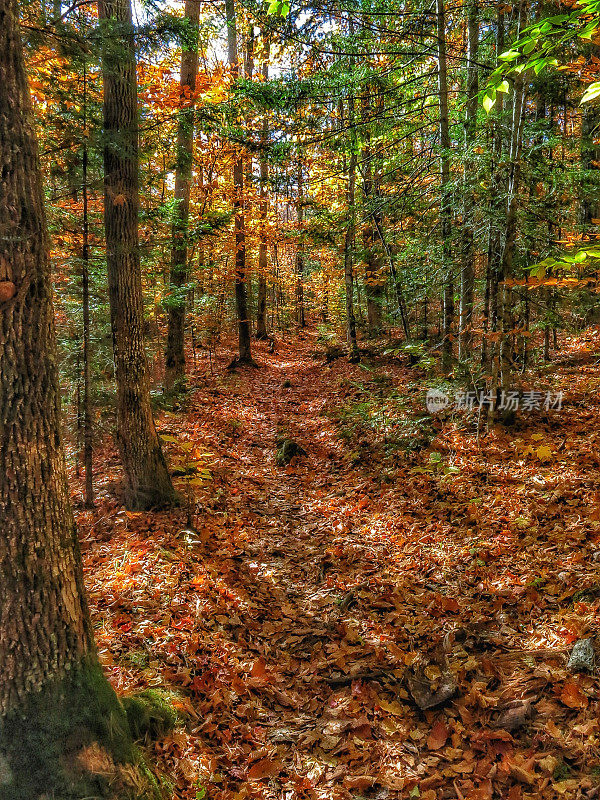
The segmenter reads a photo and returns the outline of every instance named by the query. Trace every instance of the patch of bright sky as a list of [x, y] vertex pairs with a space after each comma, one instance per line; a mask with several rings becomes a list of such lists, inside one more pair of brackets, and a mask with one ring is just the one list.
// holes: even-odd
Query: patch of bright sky
[[[205, 53], [207, 62], [212, 65], [223, 64], [227, 62], [227, 44], [224, 5], [224, 1], [205, 3], [203, 10], [211, 15], [212, 19], [220, 29], [220, 35], [210, 39], [206, 47]], [[149, 8], [177, 11], [183, 13], [184, 3], [177, 0], [166, 0], [162, 3], [151, 0], [150, 3], [144, 0], [132, 0], [132, 12], [135, 25], [145, 25], [151, 18], [152, 14]], [[279, 57], [272, 52], [269, 67], [271, 77], [276, 78], [290, 72], [293, 68], [287, 56], [285, 48], [281, 48]], [[297, 16], [294, 22], [295, 28], [299, 33], [311, 18], [311, 11], [302, 11]], [[336, 27], [334, 20], [322, 20], [319, 29], [321, 36], [334, 31]], [[300, 45], [303, 51], [307, 54], [310, 47], [309, 43], [301, 44], [301, 38], [295, 40], [296, 46]], [[255, 35], [260, 35], [260, 29], [255, 27]]]

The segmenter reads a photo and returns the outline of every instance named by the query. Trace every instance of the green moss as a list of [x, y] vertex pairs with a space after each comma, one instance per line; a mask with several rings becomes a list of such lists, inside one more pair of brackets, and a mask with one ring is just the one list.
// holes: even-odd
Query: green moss
[[131, 732], [135, 740], [140, 740], [148, 736], [154, 740], [162, 737], [172, 730], [178, 720], [178, 716], [173, 706], [173, 695], [159, 689], [150, 688], [125, 696], [122, 700]]
[[[126, 712], [95, 659], [89, 659], [63, 677], [47, 684], [39, 691], [30, 695], [26, 703], [0, 721], [0, 797], [4, 800], [36, 800], [43, 797], [70, 800], [85, 798], [135, 798], [148, 800], [159, 796], [153, 787], [139, 772], [139, 753], [133, 744]], [[136, 779], [132, 785], [127, 772], [124, 765], [135, 765]]]

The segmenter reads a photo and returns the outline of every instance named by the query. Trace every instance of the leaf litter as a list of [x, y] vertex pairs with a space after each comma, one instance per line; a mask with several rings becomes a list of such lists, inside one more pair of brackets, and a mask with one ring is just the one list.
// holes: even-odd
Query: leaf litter
[[[182, 442], [188, 457], [202, 459], [201, 478], [194, 481], [192, 512], [127, 513], [114, 497], [119, 465], [108, 442], [99, 447], [99, 507], [77, 514], [99, 654], [117, 691], [152, 686], [175, 691], [183, 725], [151, 748], [181, 800], [266, 798], [412, 798], [507, 799], [600, 797], [600, 688], [597, 673], [569, 672], [566, 661], [577, 640], [597, 638], [600, 606], [600, 432], [598, 428], [600, 376], [593, 361], [576, 355], [599, 349], [600, 337], [594, 331], [565, 345], [564, 363], [558, 365], [553, 388], [565, 391], [562, 412], [525, 414], [515, 429], [495, 428], [477, 438], [471, 422], [457, 414], [427, 421], [433, 437], [423, 446], [394, 450], [394, 432], [400, 424], [389, 404], [391, 386], [409, 419], [423, 418], [426, 383], [405, 365], [375, 352], [367, 370], [339, 359], [330, 364], [313, 359], [314, 338], [259, 351], [261, 369], [227, 373], [225, 351], [213, 370], [198, 368], [187, 410], [159, 416], [158, 424], [172, 462]], [[276, 446], [282, 430], [306, 452], [279, 467]], [[364, 397], [382, 398], [386, 413], [370, 413]], [[177, 480], [182, 497], [189, 497], [185, 468]]]

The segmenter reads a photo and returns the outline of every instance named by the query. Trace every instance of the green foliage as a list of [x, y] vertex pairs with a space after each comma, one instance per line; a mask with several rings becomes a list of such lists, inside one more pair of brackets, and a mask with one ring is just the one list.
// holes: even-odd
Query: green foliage
[[427, 460], [424, 466], [414, 468], [410, 471], [414, 474], [428, 474], [437, 478], [440, 482], [444, 482], [453, 476], [459, 473], [458, 467], [444, 463], [442, 454], [436, 451], [429, 453]]

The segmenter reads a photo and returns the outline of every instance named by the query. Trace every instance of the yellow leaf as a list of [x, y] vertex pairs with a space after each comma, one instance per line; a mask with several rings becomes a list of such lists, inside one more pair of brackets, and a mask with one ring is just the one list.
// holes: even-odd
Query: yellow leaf
[[536, 449], [536, 453], [537, 457], [540, 461], [544, 461], [551, 460], [553, 456], [551, 449], [546, 445], [542, 445]]

